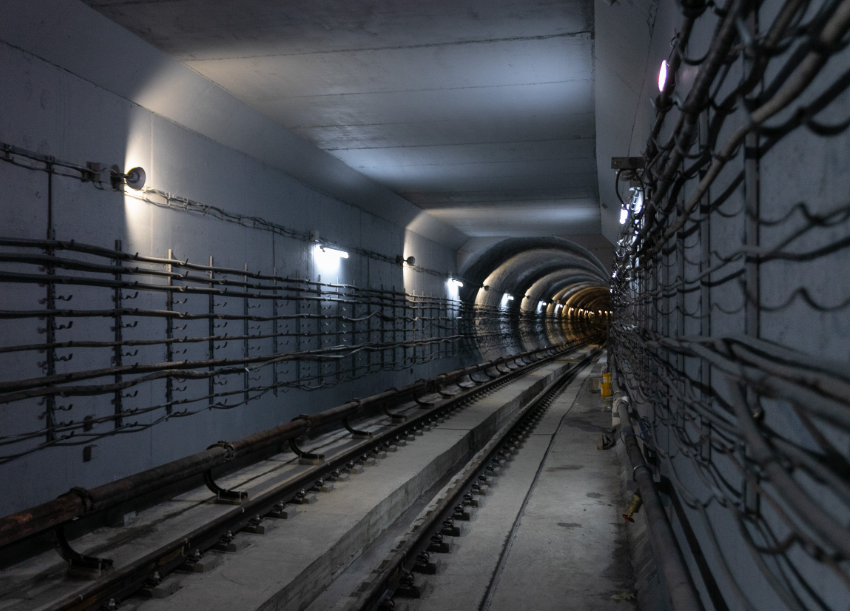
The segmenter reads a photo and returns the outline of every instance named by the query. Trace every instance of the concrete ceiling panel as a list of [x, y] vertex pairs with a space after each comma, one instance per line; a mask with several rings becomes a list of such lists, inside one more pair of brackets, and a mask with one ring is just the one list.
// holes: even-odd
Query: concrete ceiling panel
[[[599, 232], [598, 195], [595, 137], [593, 0], [435, 0], [425, 3], [412, 0], [242, 0], [238, 3], [227, 0], [86, 0], [87, 4], [195, 70], [269, 118], [303, 136], [356, 171], [418, 205], [440, 202], [439, 218], [470, 235], [539, 236]], [[484, 215], [475, 208], [486, 202], [498, 202], [499, 209]]]

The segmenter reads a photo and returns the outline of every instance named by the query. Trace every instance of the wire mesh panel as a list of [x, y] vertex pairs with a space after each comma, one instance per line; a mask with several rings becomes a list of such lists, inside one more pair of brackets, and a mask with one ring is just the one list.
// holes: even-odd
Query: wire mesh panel
[[697, 584], [713, 608], [846, 609], [850, 588], [850, 372], [847, 368], [850, 325], [847, 266], [850, 261], [850, 174], [848, 37], [850, 5], [847, 1], [750, 3], [733, 0], [722, 5], [683, 1], [681, 24], [666, 65], [668, 77], [656, 102], [656, 118], [643, 157], [631, 168], [617, 172], [623, 207], [628, 219], [618, 248], [613, 285], [615, 321], [611, 331], [611, 354], [640, 414], [642, 444], [667, 488]]
[[[280, 389], [318, 390], [363, 376], [377, 369], [398, 370], [436, 358], [440, 353], [429, 349], [433, 345], [444, 347], [449, 355], [458, 354], [463, 337], [453, 320], [440, 320], [426, 315], [433, 307], [456, 308], [444, 298], [414, 297], [395, 290], [362, 289], [349, 285], [332, 285], [216, 266], [213, 256], [205, 266], [174, 258], [157, 258], [73, 242], [0, 238], [0, 280], [6, 297], [0, 319], [5, 340], [0, 349], [4, 374], [0, 386], [0, 404], [22, 410], [34, 417], [5, 420], [24, 425], [20, 431], [5, 427], [0, 442], [2, 462], [55, 445], [82, 445], [102, 437], [135, 432], [210, 409], [234, 409]], [[376, 321], [397, 326], [397, 331], [378, 338], [374, 332]], [[419, 324], [418, 333], [403, 332], [403, 324]], [[42, 286], [35, 292], [21, 289]]]

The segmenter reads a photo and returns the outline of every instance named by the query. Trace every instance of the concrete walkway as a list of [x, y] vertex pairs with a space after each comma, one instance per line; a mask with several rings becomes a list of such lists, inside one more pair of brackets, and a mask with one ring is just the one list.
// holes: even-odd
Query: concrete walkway
[[[451, 555], [441, 555], [442, 567], [437, 576], [420, 578], [419, 584], [427, 582], [430, 591], [423, 600], [409, 602], [411, 611], [465, 611], [479, 609], [497, 611], [534, 610], [626, 610], [634, 607], [634, 603], [611, 598], [633, 592], [631, 563], [624, 521], [619, 478], [619, 463], [614, 450], [597, 450], [600, 429], [611, 427], [611, 415], [598, 393], [590, 393], [591, 379], [600, 373], [600, 363], [585, 371], [556, 400], [488, 495], [484, 506], [477, 513]], [[511, 532], [520, 517], [512, 540]]]

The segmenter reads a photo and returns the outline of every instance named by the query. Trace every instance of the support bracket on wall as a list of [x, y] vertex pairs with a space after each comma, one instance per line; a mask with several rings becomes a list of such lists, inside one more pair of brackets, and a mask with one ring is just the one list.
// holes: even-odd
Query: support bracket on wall
[[209, 489], [216, 494], [216, 503], [241, 505], [243, 501], [248, 498], [248, 493], [241, 491], [224, 489], [217, 485], [213, 478], [211, 469], [204, 472], [203, 476], [204, 482]]
[[[216, 494], [216, 503], [240, 505], [244, 500], [248, 498], [248, 493], [240, 491], [224, 489], [217, 485], [213, 478], [212, 469], [208, 469], [203, 474], [204, 483], [212, 492]], [[231, 443], [224, 441], [220, 441], [207, 449], [218, 447], [224, 448], [226, 452], [225, 461], [228, 462], [234, 458], [234, 449]]]
[[435, 403], [433, 402], [425, 401], [415, 396], [413, 398], [415, 403], [421, 407], [421, 408], [426, 409], [433, 407], [434, 407]]
[[65, 533], [64, 526], [59, 525], [53, 532], [55, 546], [59, 555], [68, 563], [68, 572], [69, 576], [94, 580], [99, 578], [108, 571], [113, 570], [113, 559], [101, 558], [83, 555], [76, 551], [70, 546]]
[[368, 439], [372, 437], [372, 433], [371, 432], [354, 429], [349, 422], [348, 418], [343, 419], [343, 427], [351, 433], [353, 438], [358, 439]]
[[[402, 423], [407, 420], [407, 416], [400, 414], [390, 412], [386, 402], [382, 403], [382, 413], [389, 417], [390, 417], [392, 423]], [[398, 394], [398, 390], [395, 386], [388, 390], [394, 391]]]
[[312, 453], [301, 449], [297, 444], [295, 439], [290, 439], [288, 442], [291, 449], [299, 458], [299, 463], [304, 464], [318, 464], [324, 461], [324, 454]]

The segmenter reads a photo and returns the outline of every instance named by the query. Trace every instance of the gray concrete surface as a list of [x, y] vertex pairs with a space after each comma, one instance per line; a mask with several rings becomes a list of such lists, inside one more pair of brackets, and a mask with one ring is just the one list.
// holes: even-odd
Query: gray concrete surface
[[611, 418], [598, 393], [591, 393], [586, 383], [576, 399], [553, 443], [525, 512], [490, 607], [494, 611], [504, 611], [525, 608], [543, 611], [558, 609], [593, 610], [622, 609], [631, 602], [614, 600], [612, 596], [632, 593], [633, 586], [630, 557], [621, 501], [618, 458], [613, 450], [597, 450], [597, 444], [601, 429], [610, 428]]
[[433, 0], [426, 5], [414, 0], [352, 2], [348, 0], [277, 2], [243, 0], [235, 11], [227, 0], [121, 3], [87, 0], [93, 8], [195, 70], [279, 124], [303, 136], [354, 169], [468, 235], [536, 235], [598, 232], [598, 220], [593, 83], [593, 8], [591, 0], [529, 0], [505, 3], [486, 0]]
[[[590, 391], [590, 374], [598, 374], [601, 363], [582, 372], [555, 401], [488, 494], [485, 505], [476, 512], [451, 554], [439, 556], [443, 566], [436, 576], [417, 575], [419, 586], [425, 585], [427, 595], [421, 600], [405, 601], [412, 611], [480, 609], [492, 581], [494, 589], [489, 609], [502, 611], [565, 609], [590, 610], [627, 609], [635, 605], [629, 600], [618, 601], [610, 597], [634, 592], [626, 528], [620, 515], [624, 510], [620, 487], [620, 463], [614, 450], [597, 451], [598, 432], [611, 426], [611, 413], [598, 394]], [[494, 574], [529, 489], [531, 493], [500, 575], [494, 582]], [[531, 485], [539, 468], [540, 474], [532, 490]]]

